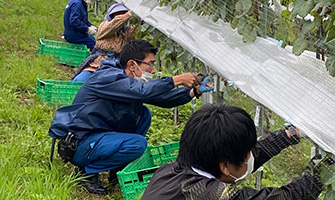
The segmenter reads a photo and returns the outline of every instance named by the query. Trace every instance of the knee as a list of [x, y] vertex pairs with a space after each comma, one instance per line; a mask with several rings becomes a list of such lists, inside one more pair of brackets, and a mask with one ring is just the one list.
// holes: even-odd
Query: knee
[[144, 152], [147, 146], [147, 141], [144, 136], [134, 134], [134, 137], [130, 140], [124, 143], [122, 148], [125, 152], [126, 151], [131, 154], [136, 158], [141, 156]]
[[147, 146], [147, 140], [144, 138], [146, 137], [140, 136], [137, 138], [136, 146], [138, 146], [137, 153], [138, 157], [140, 157], [144, 152]]

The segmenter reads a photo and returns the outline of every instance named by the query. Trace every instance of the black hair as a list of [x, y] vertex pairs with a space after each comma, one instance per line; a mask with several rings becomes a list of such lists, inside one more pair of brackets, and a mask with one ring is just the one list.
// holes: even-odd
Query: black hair
[[181, 136], [179, 154], [176, 160], [181, 164], [194, 167], [207, 172], [218, 178], [221, 174], [219, 166], [219, 162], [228, 162], [240, 166], [245, 160], [249, 152], [255, 147], [257, 140], [255, 125], [249, 114], [244, 110], [238, 107], [221, 104], [206, 104], [195, 112], [189, 119]]
[[145, 40], [133, 40], [124, 45], [124, 46], [121, 51], [120, 56], [120, 63], [123, 68], [126, 68], [128, 60], [134, 59], [143, 60], [148, 55], [146, 54], [153, 53], [155, 56], [158, 50], [158, 49], [152, 45], [152, 44]]

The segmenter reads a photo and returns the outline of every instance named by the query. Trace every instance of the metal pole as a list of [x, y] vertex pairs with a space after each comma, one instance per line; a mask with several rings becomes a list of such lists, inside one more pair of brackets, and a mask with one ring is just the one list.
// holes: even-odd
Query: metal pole
[[[157, 63], [158, 61], [157, 66], [157, 70], [158, 74], [157, 72], [157, 78], [161, 78], [162, 73], [161, 72], [161, 57], [159, 52], [157, 55]], [[159, 50], [160, 46], [160, 41], [157, 41], [157, 47]]]
[[[208, 103], [212, 104], [213, 103], [213, 99], [211, 94], [207, 92], [207, 93], [202, 94], [202, 96], [203, 104], [207, 104]], [[207, 74], [207, 71], [206, 66], [203, 62], [203, 74]]]
[[196, 101], [194, 97], [191, 101], [191, 114], [193, 114], [195, 110], [195, 107]]
[[[264, 106], [260, 104], [258, 104], [256, 108], [255, 118], [254, 122], [256, 126], [257, 128], [258, 126], [258, 136], [262, 136], [263, 134], [263, 126], [264, 110]], [[261, 183], [263, 171], [263, 168], [261, 167], [257, 170], [256, 175], [256, 189], [259, 190], [261, 189]]]
[[[194, 97], [191, 101], [191, 114], [193, 114], [195, 110], [196, 99]], [[197, 58], [193, 57], [192, 64], [192, 69], [196, 69], [196, 59]]]
[[98, 17], [99, 5], [99, 1], [97, 0], [94, 2], [94, 12], [96, 17]]
[[[316, 155], [321, 153], [321, 150], [319, 146], [315, 144], [312, 148], [311, 146], [311, 158], [315, 156]], [[317, 47], [316, 50], [316, 57], [317, 59], [321, 59], [321, 52], [320, 47]], [[322, 27], [320, 27], [317, 32], [317, 38], [320, 39], [318, 38], [322, 37]]]
[[174, 125], [178, 125], [179, 118], [178, 115], [178, 107], [174, 107]]
[[[258, 136], [262, 136], [263, 134], [263, 124], [264, 110], [264, 106], [260, 104], [258, 105], [257, 105], [255, 118], [256, 118], [257, 112], [259, 109], [258, 124], [255, 120], [255, 124], [256, 122], [258, 126]], [[263, 3], [263, 33], [265, 39], [267, 36], [267, 16], [268, 0], [264, 0]], [[261, 189], [261, 183], [263, 171], [263, 167], [261, 167], [257, 170], [256, 175], [256, 189], [259, 190]]]
[[[174, 125], [178, 125], [179, 123], [179, 114], [178, 107], [174, 107]], [[178, 72], [175, 73], [175, 74], [176, 75]]]
[[263, 32], [265, 39], [267, 35], [267, 12], [268, 4], [268, 0], [264, 0], [263, 13]]
[[258, 136], [262, 136], [263, 134], [263, 126], [264, 110], [264, 106], [260, 104], [259, 107], [260, 110], [259, 115], [259, 119], [258, 132]]
[[216, 95], [215, 100], [216, 104], [222, 103], [221, 102], [220, 95], [220, 77], [218, 73], [216, 75]]

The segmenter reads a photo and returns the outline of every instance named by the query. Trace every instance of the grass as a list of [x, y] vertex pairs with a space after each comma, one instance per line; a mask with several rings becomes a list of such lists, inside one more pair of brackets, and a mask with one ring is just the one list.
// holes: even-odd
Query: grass
[[[111, 195], [105, 197], [89, 194], [77, 185], [77, 179], [72, 175], [73, 166], [69, 164], [64, 164], [57, 155], [49, 170], [49, 160], [51, 141], [47, 134], [52, 119], [57, 108], [48, 106], [40, 102], [35, 94], [36, 80], [39, 77], [46, 79], [61, 80], [68, 80], [76, 69], [58, 64], [49, 56], [37, 56], [38, 39], [42, 38], [59, 41], [63, 30], [63, 11], [68, 0], [47, 0], [43, 1], [33, 0], [22, 0], [18, 1], [0, 0], [0, 86], [0, 173], [2, 179], [0, 185], [0, 199], [4, 200], [8, 199], [121, 199], [121, 194], [117, 185]], [[307, 160], [311, 143], [306, 141], [294, 148], [290, 148], [275, 158], [265, 168], [264, 185], [278, 186], [296, 176], [301, 171]], [[151, 107], [153, 114], [153, 123], [148, 135], [150, 144], [160, 144], [178, 140], [183, 127], [190, 113], [190, 103], [180, 108], [181, 124], [177, 126], [173, 126], [173, 110]], [[256, 104], [245, 96], [236, 93], [227, 103], [243, 107], [252, 114]], [[275, 129], [283, 127], [283, 120], [276, 116], [274, 120], [276, 123], [271, 127]], [[97, 27], [100, 19], [95, 17], [90, 13], [90, 19]], [[106, 183], [106, 174], [102, 173], [103, 179]], [[253, 184], [251, 179], [249, 184]]]

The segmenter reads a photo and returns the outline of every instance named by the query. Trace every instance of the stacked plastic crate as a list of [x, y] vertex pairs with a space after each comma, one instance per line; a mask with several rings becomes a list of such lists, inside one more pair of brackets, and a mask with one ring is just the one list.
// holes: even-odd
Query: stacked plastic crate
[[50, 55], [54, 57], [59, 63], [71, 66], [75, 66], [76, 67], [80, 66], [83, 61], [87, 58], [90, 53], [89, 49], [84, 45], [74, 44], [63, 42], [49, 40], [41, 38], [39, 40], [38, 55]]
[[[52, 106], [56, 105], [57, 106], [67, 105], [71, 104], [76, 94], [80, 87], [84, 83], [78, 82], [67, 81], [53, 80], [45, 80], [41, 78], [37, 78], [36, 90], [37, 96], [39, 96], [42, 102], [47, 103]], [[87, 58], [90, 53], [88, 48], [84, 45], [73, 44], [69, 43], [49, 40], [41, 38], [39, 40], [38, 55], [48, 55], [54, 57], [59, 63], [67, 65], [76, 67], [80, 66], [83, 61]]]
[[136, 160], [127, 165], [123, 170], [118, 172], [117, 175], [120, 185], [122, 193], [125, 199], [132, 200], [140, 199], [141, 196], [148, 184], [155, 171], [161, 166], [176, 159], [179, 151], [179, 142], [172, 143], [158, 146], [148, 146], [146, 150], [142, 156]]

